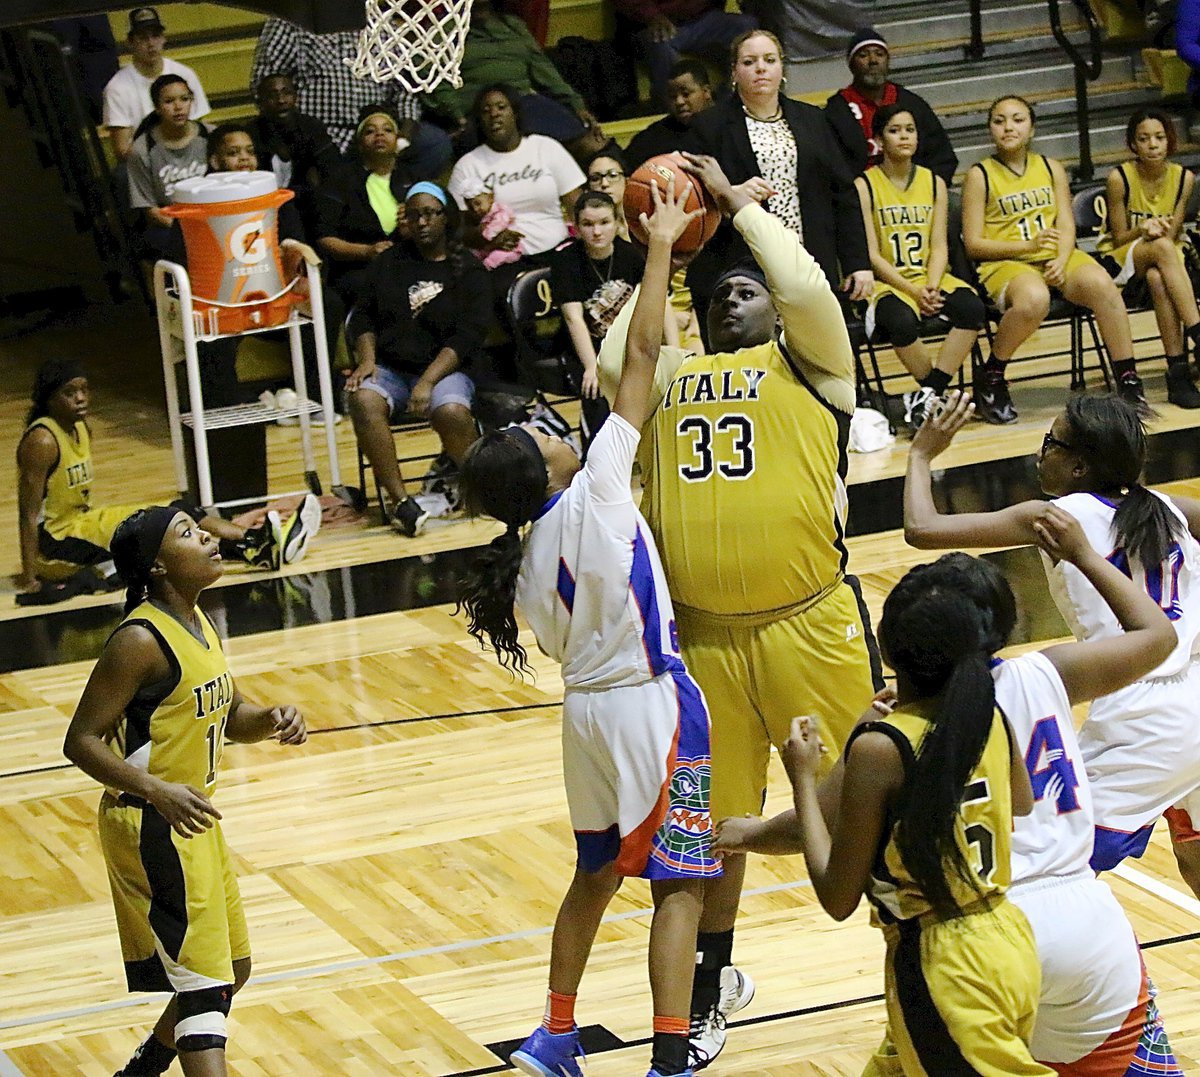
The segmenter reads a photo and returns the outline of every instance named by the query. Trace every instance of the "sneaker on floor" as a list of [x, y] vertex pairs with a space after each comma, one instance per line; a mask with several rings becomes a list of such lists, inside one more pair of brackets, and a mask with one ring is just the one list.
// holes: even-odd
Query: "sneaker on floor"
[[579, 1042], [578, 1030], [556, 1035], [539, 1026], [510, 1057], [510, 1064], [531, 1077], [583, 1077], [583, 1071], [575, 1058], [584, 1058], [584, 1052]]
[[421, 534], [429, 517], [429, 512], [414, 499], [407, 496], [404, 500], [392, 506], [388, 513], [388, 520], [394, 528], [409, 537], [415, 537]]
[[922, 425], [932, 404], [939, 399], [935, 391], [927, 386], [922, 386], [917, 391], [903, 393], [904, 421], [910, 432], [915, 435]]
[[302, 560], [306, 553], [308, 544], [320, 529], [322, 513], [319, 499], [314, 495], [308, 493], [284, 526], [281, 537], [281, 560], [283, 564], [292, 564]]
[[723, 1017], [728, 1018], [746, 1007], [753, 999], [755, 992], [755, 985], [751, 977], [734, 966], [726, 966], [720, 972], [720, 992], [718, 1008]]
[[725, 1016], [720, 1012], [719, 1004], [714, 1004], [708, 1011], [701, 1013], [692, 1013], [690, 1020], [688, 1058], [691, 1069], [697, 1072], [707, 1067], [715, 1060], [722, 1050], [727, 1038]]
[[976, 414], [985, 421], [997, 425], [1006, 425], [1017, 421], [1018, 414], [1013, 404], [1006, 379], [1001, 375], [985, 372], [974, 383], [972, 395], [976, 408]]
[[1119, 376], [1117, 380], [1117, 392], [1120, 397], [1135, 407], [1142, 415], [1150, 409], [1144, 393], [1144, 388], [1141, 378], [1134, 372], [1130, 371]]
[[239, 544], [243, 559], [253, 567], [269, 570], [279, 569], [281, 562], [283, 527], [278, 512], [272, 510], [268, 512], [265, 522], [257, 528], [249, 529]]
[[1174, 368], [1168, 368], [1166, 376], [1168, 402], [1185, 409], [1193, 409], [1200, 408], [1200, 393], [1192, 381], [1186, 363]]
[[167, 1072], [178, 1055], [176, 1051], [148, 1037], [137, 1049], [126, 1064], [113, 1077], [156, 1077]]
[[[693, 1077], [695, 1071], [690, 1067], [689, 1067], [677, 1075], [671, 1075], [671, 1077]], [[655, 1068], [651, 1068], [646, 1077], [664, 1077], [666, 1076], [661, 1074]]]
[[458, 467], [444, 452], [435, 458], [425, 479], [419, 497], [441, 495], [447, 503], [447, 513], [459, 512], [463, 504], [458, 481]]

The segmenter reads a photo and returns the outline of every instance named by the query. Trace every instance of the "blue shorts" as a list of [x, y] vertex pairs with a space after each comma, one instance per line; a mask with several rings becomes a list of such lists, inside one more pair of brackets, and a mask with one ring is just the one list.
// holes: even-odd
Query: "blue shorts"
[[[405, 414], [412, 388], [419, 379], [418, 375], [405, 374], [378, 364], [373, 374], [361, 383], [359, 391], [372, 391], [383, 397], [388, 404], [390, 421], [394, 421]], [[432, 388], [430, 408], [431, 413], [445, 405], [457, 404], [470, 409], [474, 394], [474, 385], [470, 378], [459, 370], [444, 377]]]

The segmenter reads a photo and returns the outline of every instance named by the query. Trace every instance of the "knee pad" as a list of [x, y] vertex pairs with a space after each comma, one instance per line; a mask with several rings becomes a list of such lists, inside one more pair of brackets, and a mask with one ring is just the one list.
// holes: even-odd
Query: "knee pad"
[[985, 309], [982, 301], [973, 290], [963, 288], [955, 291], [947, 296], [942, 311], [955, 329], [980, 330], [985, 322]]
[[888, 341], [894, 346], [906, 347], [916, 342], [919, 336], [919, 320], [917, 315], [903, 302], [894, 296], [886, 295], [877, 302], [875, 310], [875, 324], [886, 333]]
[[196, 990], [177, 993], [178, 1018], [175, 1027], [176, 1049], [181, 1052], [192, 1052], [214, 1049], [224, 1049], [227, 1038], [226, 1018], [230, 1009], [233, 990], [232, 984], [223, 984]]

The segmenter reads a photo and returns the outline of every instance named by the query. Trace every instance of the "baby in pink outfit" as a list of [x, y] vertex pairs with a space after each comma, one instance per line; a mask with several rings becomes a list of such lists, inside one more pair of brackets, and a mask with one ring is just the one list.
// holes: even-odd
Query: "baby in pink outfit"
[[[504, 231], [512, 228], [516, 216], [509, 207], [495, 201], [493, 191], [489, 189], [484, 189], [466, 197], [469, 216], [477, 224], [484, 239], [491, 240]], [[479, 250], [474, 251], [487, 269], [491, 270], [501, 265], [518, 261], [523, 253], [523, 245], [519, 243], [513, 250], [494, 249], [486, 252]]]

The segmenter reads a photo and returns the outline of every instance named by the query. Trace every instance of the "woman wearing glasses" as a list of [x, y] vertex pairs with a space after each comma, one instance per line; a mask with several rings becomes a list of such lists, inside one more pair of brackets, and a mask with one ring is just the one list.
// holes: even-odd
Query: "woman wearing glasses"
[[629, 240], [628, 226], [625, 218], [623, 202], [627, 176], [627, 171], [622, 160], [612, 149], [606, 149], [585, 162], [586, 190], [599, 192], [608, 195], [612, 200], [616, 208], [617, 235], [624, 240]]
[[[1149, 593], [1172, 621], [1179, 642], [1169, 658], [1143, 680], [1093, 702], [1079, 739], [1094, 798], [1096, 828], [1091, 867], [1097, 871], [1110, 870], [1128, 856], [1141, 857], [1159, 815], [1166, 814], [1181, 875], [1200, 896], [1200, 724], [1195, 719], [1195, 700], [1200, 697], [1200, 663], [1194, 656], [1200, 637], [1200, 501], [1159, 494], [1140, 482], [1147, 449], [1145, 426], [1134, 404], [1122, 398], [1075, 396], [1053, 422], [1036, 460], [1040, 485], [1062, 509], [1078, 520], [1093, 547]], [[937, 512], [931, 489], [931, 461], [946, 448], [975, 408], [967, 395], [952, 393], [944, 412], [927, 420], [912, 443], [904, 496], [905, 538], [920, 549], [986, 548], [1035, 544], [1034, 521], [1044, 509], [1044, 501], [1026, 501], [995, 512], [948, 515]], [[1078, 640], [1115, 636], [1121, 628], [1105, 602], [1072, 565], [1044, 559], [1052, 598]]]
[[357, 364], [346, 382], [356, 437], [384, 492], [387, 521], [410, 538], [420, 533], [429, 514], [405, 491], [389, 423], [403, 414], [426, 416], [441, 440], [442, 452], [457, 465], [477, 435], [471, 408], [475, 387], [463, 369], [481, 346], [489, 325], [492, 300], [487, 270], [460, 244], [459, 209], [440, 186], [424, 181], [410, 186], [401, 210], [407, 236], [374, 259], [346, 328]]

